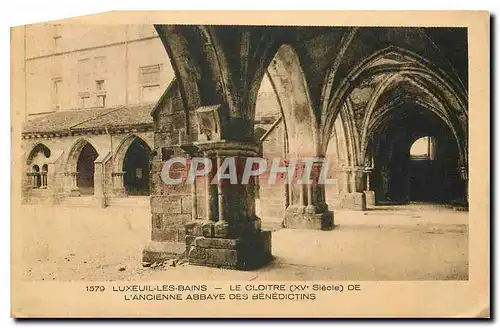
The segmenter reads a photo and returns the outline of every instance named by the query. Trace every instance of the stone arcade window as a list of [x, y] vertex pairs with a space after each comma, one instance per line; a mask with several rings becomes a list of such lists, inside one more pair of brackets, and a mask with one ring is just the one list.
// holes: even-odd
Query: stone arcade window
[[426, 136], [416, 140], [412, 145], [410, 149], [410, 158], [413, 160], [430, 160], [432, 161], [436, 159], [435, 152], [436, 147], [434, 138], [430, 136]]
[[48, 166], [47, 164], [43, 164], [41, 172], [41, 188], [47, 188], [47, 182]]
[[35, 190], [36, 189], [40, 188], [42, 184], [41, 179], [40, 169], [38, 165], [33, 165], [32, 168], [31, 174], [30, 174], [32, 177], [32, 186]]
[[140, 67], [139, 77], [140, 89], [140, 95], [141, 101], [146, 102], [150, 102], [157, 101], [161, 95], [161, 91], [160, 86], [162, 66], [161, 64], [152, 65]]

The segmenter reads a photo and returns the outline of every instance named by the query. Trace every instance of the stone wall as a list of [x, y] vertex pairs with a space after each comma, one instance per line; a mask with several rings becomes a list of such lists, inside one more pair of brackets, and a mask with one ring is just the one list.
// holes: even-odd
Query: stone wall
[[[151, 165], [151, 193], [152, 241], [167, 241], [184, 243], [185, 231], [184, 225], [191, 220], [191, 209], [192, 199], [189, 184], [183, 183], [176, 185], [167, 185], [162, 181], [161, 174], [164, 162], [172, 157], [187, 157], [179, 145], [197, 139], [195, 116], [186, 114], [176, 82], [174, 81], [167, 90], [154, 115], [154, 150]], [[204, 191], [201, 181], [197, 185], [198, 193], [199, 215], [204, 215], [203, 208], [204, 201], [202, 196]], [[186, 167], [182, 165], [171, 169], [171, 176], [186, 176]]]

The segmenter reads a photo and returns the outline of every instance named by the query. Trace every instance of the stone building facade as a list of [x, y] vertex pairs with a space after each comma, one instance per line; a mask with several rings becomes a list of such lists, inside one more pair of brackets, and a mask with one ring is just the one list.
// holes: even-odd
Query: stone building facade
[[25, 119], [22, 132], [22, 144], [25, 155], [23, 170], [23, 202], [39, 202], [60, 203], [74, 196], [92, 196], [72, 198], [91, 206], [107, 206], [115, 199], [130, 195], [149, 196], [150, 174], [149, 163], [154, 142], [151, 110], [175, 75], [156, 32], [151, 25], [113, 25], [109, 26], [40, 24], [25, 27], [25, 58], [26, 102]]

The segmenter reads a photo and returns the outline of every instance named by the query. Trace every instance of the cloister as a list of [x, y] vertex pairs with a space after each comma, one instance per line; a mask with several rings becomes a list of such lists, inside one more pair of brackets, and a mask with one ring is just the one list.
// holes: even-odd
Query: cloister
[[[115, 118], [124, 116], [119, 108], [93, 117], [80, 119], [78, 124], [43, 132], [43, 123], [23, 131], [25, 146], [23, 197], [26, 201], [42, 194], [56, 203], [66, 197], [92, 195], [98, 205], [105, 207], [110, 198], [128, 195], [149, 195], [151, 214], [151, 240], [142, 253], [145, 262], [154, 262], [179, 255], [172, 246], [181, 244], [190, 264], [250, 270], [271, 261], [271, 232], [262, 229], [262, 221], [269, 217], [280, 217], [284, 228], [328, 230], [335, 229], [335, 211], [339, 208], [362, 211], [377, 205], [405, 204], [416, 201], [466, 207], [468, 203], [468, 118], [467, 31], [463, 28], [311, 27], [155, 25], [176, 76], [157, 103], [134, 109], [152, 115], [147, 124], [113, 125]], [[246, 158], [315, 158], [314, 169], [320, 171], [326, 158], [329, 162], [328, 178], [337, 180], [337, 185], [311, 184], [266, 184], [254, 178], [249, 184], [209, 183], [223, 160], [234, 156], [240, 174]], [[198, 177], [193, 184], [167, 185], [161, 179], [162, 163], [175, 156], [208, 158], [212, 163], [212, 172], [206, 177]], [[265, 82], [271, 86], [280, 111], [264, 125], [256, 120], [259, 90]], [[174, 174], [185, 175], [187, 168], [180, 166]]]

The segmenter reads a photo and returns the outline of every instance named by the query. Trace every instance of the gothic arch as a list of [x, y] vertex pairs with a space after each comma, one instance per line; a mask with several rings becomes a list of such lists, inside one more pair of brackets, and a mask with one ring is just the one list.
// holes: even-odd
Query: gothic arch
[[121, 172], [123, 168], [123, 163], [125, 159], [125, 156], [130, 146], [134, 141], [134, 140], [139, 139], [143, 143], [148, 146], [149, 150], [153, 149], [152, 145], [148, 144], [145, 140], [134, 134], [130, 134], [122, 139], [115, 152], [113, 158], [113, 172]]
[[[416, 54], [401, 48], [390, 46], [369, 56], [356, 65], [346, 77], [328, 106], [329, 110], [323, 114], [323, 121], [322, 130], [327, 137], [331, 132], [331, 126], [333, 121], [353, 90], [362, 83], [375, 77], [376, 83], [374, 90], [367, 105], [360, 134], [360, 138], [362, 153], [367, 149], [367, 130], [378, 101], [388, 88], [404, 81], [411, 84], [427, 96], [427, 102], [432, 102], [425, 107], [436, 112], [451, 128], [458, 142], [462, 161], [466, 162], [467, 154], [467, 119], [468, 115], [467, 102], [467, 94], [459, 79], [454, 79], [428, 60]], [[425, 102], [423, 98], [412, 95], [420, 103]]]
[[305, 77], [297, 54], [293, 48], [289, 45], [284, 44], [280, 47], [266, 72], [278, 99], [284, 120], [285, 127], [288, 138], [288, 152], [298, 156], [311, 157], [323, 154], [320, 150], [316, 117], [313, 110]]
[[49, 158], [51, 154], [50, 150], [45, 144], [41, 143], [36, 143], [27, 154], [25, 160], [26, 165], [30, 165], [33, 159], [37, 154], [38, 153], [43, 153], [46, 158]]
[[77, 165], [80, 154], [83, 148], [88, 144], [89, 144], [93, 147], [92, 148], [96, 149], [94, 145], [84, 138], [79, 138], [73, 145], [70, 150], [66, 161], [66, 172], [72, 173], [77, 171]]

